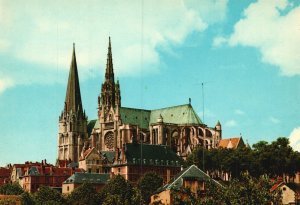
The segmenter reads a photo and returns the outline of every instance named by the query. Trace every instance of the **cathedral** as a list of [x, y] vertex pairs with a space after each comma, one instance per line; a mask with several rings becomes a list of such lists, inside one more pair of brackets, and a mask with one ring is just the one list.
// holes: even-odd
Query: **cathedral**
[[111, 41], [109, 37], [109, 40], [105, 76], [98, 99], [98, 111], [97, 119], [89, 120], [84, 110], [82, 105], [79, 80], [77, 66], [75, 50], [74, 44], [69, 74], [65, 101], [63, 110], [59, 117], [58, 150], [58, 160], [69, 160], [78, 162], [83, 152], [91, 146], [100, 152], [114, 152], [121, 149], [125, 144], [132, 143], [155, 145], [166, 145], [181, 157], [184, 158], [197, 146], [203, 146], [208, 149], [217, 147], [219, 142], [222, 138], [222, 129], [219, 121], [214, 127], [209, 127], [203, 123], [193, 108], [190, 101], [186, 104], [151, 110], [123, 107], [121, 104], [121, 90], [119, 81], [115, 81], [113, 65]]

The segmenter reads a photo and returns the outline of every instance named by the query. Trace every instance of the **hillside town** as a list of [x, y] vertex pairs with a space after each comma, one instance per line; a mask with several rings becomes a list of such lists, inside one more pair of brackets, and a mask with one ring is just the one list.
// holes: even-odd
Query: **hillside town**
[[[292, 149], [289, 145], [288, 139], [280, 138], [270, 143], [261, 141], [251, 146], [245, 142], [242, 136], [227, 138], [223, 138], [221, 121], [211, 126], [204, 124], [194, 109], [190, 98], [189, 103], [151, 110], [125, 107], [121, 107], [121, 82], [115, 80], [111, 40], [109, 37], [105, 75], [98, 98], [98, 108], [97, 119], [89, 120], [82, 103], [75, 47], [74, 43], [73, 48], [65, 99], [64, 104], [62, 99], [62, 112], [58, 114], [58, 123], [57, 148], [57, 159], [54, 165], [47, 161], [47, 156], [40, 162], [27, 161], [20, 164], [10, 164], [0, 168], [0, 204], [76, 204], [178, 204], [182, 202], [189, 204], [300, 204], [300, 154]], [[242, 194], [237, 196], [242, 203], [227, 193]], [[246, 198], [255, 202], [248, 203]]]

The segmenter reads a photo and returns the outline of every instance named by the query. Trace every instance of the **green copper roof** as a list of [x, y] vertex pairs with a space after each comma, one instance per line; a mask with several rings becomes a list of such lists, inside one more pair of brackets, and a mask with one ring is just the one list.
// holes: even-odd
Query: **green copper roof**
[[120, 109], [120, 113], [123, 125], [124, 124], [128, 124], [137, 125], [141, 128], [144, 129], [148, 129], [149, 127], [150, 114], [151, 112], [150, 110], [146, 110], [131, 108], [121, 107]]
[[174, 177], [169, 183], [162, 187], [162, 190], [171, 189], [180, 189], [183, 185], [183, 179], [188, 179], [186, 178], [202, 181], [211, 181], [216, 183], [219, 184], [219, 183], [212, 179], [205, 173], [196, 166], [195, 165], [191, 165], [191, 166], [183, 170]]
[[92, 121], [88, 121], [87, 128], [87, 129], [89, 136], [92, 132], [93, 128], [95, 128], [95, 123], [96, 125], [97, 120], [90, 120]]
[[[157, 120], [161, 115], [164, 123], [168, 123], [182, 125], [190, 124], [194, 124], [198, 125], [203, 123], [202, 122], [199, 117], [190, 104], [186, 104], [184, 105], [175, 106], [154, 110], [147, 110], [132, 108], [120, 107], [120, 113], [121, 119], [123, 124], [127, 124], [136, 125], [143, 129], [149, 129], [149, 125], [157, 123]], [[88, 122], [88, 133], [90, 134], [93, 128], [100, 128], [99, 120], [92, 120]]]
[[182, 162], [182, 159], [174, 152], [167, 146], [163, 145], [140, 144], [137, 143], [129, 143], [125, 144], [125, 153], [127, 161], [127, 164], [135, 164], [140, 165], [142, 161], [143, 165], [148, 165], [169, 166], [180, 166]]
[[182, 125], [185, 124], [202, 124], [202, 123], [199, 117], [194, 110], [190, 104], [186, 104], [184, 105], [174, 106], [160, 109], [154, 110], [151, 111], [150, 124], [155, 123], [157, 123], [157, 120], [161, 114], [162, 118], [163, 116], [163, 122], [166, 123], [170, 123]]
[[110, 174], [106, 174], [88, 173], [74, 173], [73, 175], [69, 177], [66, 181], [62, 182], [65, 184], [73, 184], [73, 183], [77, 184], [81, 184], [85, 182], [95, 184], [102, 184], [106, 183], [109, 179], [110, 178]]

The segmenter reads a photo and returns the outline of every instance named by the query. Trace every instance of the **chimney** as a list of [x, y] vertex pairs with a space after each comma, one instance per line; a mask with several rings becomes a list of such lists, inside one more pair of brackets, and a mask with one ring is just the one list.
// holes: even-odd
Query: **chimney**
[[53, 168], [54, 167], [50, 166], [50, 175], [53, 175]]

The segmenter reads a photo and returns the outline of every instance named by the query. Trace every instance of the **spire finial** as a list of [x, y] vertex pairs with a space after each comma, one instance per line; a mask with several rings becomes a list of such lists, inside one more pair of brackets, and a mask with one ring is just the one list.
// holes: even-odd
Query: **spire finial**
[[110, 55], [111, 53], [111, 37], [109, 35], [109, 44], [108, 48]]

